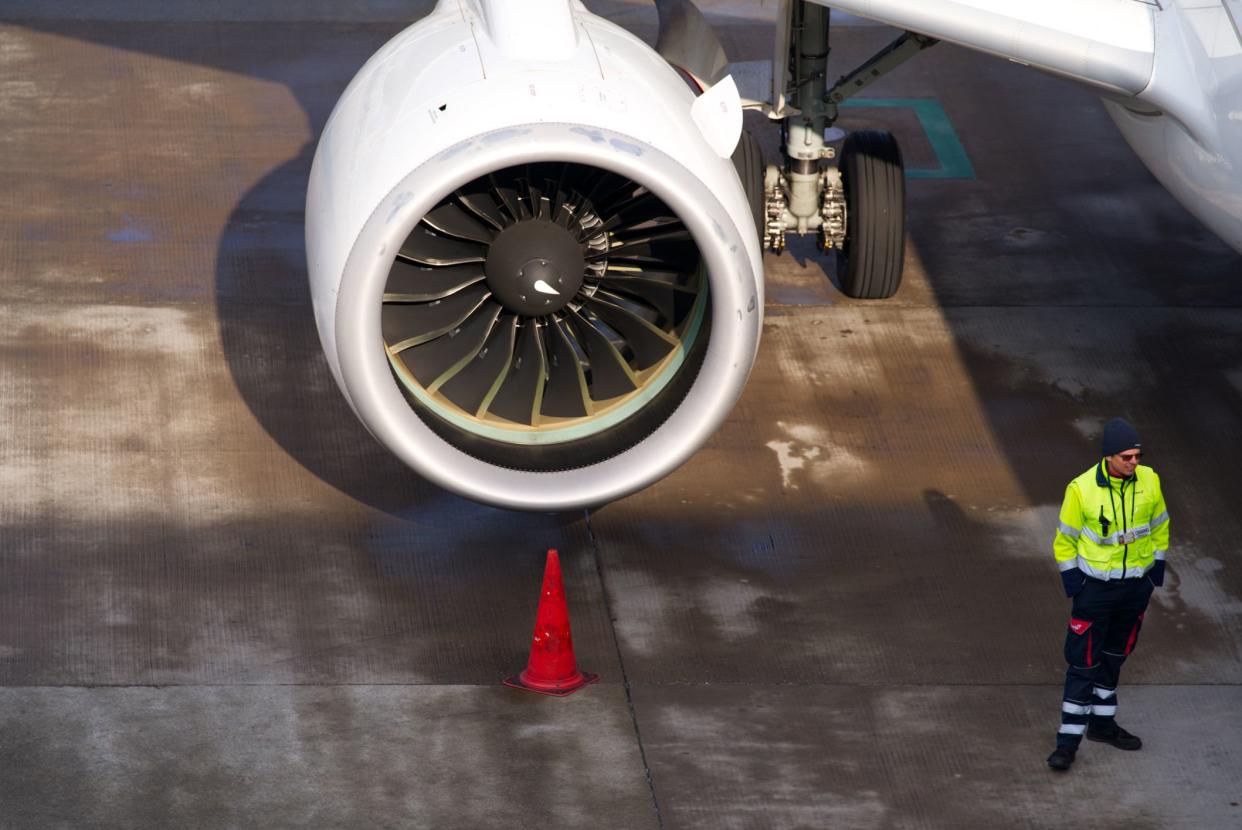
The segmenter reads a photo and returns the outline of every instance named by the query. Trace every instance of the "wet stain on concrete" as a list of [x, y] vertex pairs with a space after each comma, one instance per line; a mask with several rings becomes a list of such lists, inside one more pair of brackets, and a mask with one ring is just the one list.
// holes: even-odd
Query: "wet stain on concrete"
[[111, 242], [132, 243], [150, 242], [153, 238], [153, 233], [134, 221], [131, 217], [124, 217], [125, 227], [108, 233], [107, 238]]

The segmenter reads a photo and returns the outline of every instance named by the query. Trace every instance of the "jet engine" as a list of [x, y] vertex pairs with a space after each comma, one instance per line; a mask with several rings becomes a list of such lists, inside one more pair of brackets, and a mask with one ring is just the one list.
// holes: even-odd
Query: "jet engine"
[[743, 388], [757, 349], [763, 306], [760, 250], [754, 217], [731, 157], [740, 129], [740, 104], [731, 82], [698, 98], [680, 75], [642, 41], [569, 0], [442, 0], [431, 14], [395, 37], [365, 64], [338, 102], [319, 142], [309, 181], [306, 217], [308, 264], [316, 321], [329, 366], [352, 409], [372, 434], [414, 470], [449, 490], [485, 503], [516, 509], [557, 510], [602, 504], [648, 486], [684, 462], [723, 421]]

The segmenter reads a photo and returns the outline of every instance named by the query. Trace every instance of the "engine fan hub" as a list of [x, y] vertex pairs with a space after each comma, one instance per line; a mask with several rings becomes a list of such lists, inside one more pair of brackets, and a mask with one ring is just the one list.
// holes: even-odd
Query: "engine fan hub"
[[506, 228], [499, 233], [489, 248], [484, 266], [487, 285], [495, 297], [509, 310], [522, 316], [533, 317], [548, 315], [565, 307], [582, 286], [586, 267], [583, 245], [564, 226], [542, 219], [525, 219]]

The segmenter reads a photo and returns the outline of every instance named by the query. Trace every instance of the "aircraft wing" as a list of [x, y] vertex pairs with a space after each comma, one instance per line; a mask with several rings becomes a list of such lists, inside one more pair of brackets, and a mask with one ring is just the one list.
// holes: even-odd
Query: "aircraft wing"
[[1139, 115], [1167, 115], [1209, 153], [1232, 152], [1232, 140], [1222, 133], [1222, 121], [1231, 121], [1237, 108], [1232, 91], [1240, 74], [1237, 58], [1242, 52], [1242, 3], [1237, 0], [956, 0], [810, 0], [815, 3], [981, 51], [1084, 83]]
[[1012, 0], [812, 0], [818, 4], [1012, 60], [1080, 81], [1109, 92], [1136, 96], [1149, 86], [1153, 74], [1156, 44], [1155, 4], [1140, 0], [1040, 0], [1036, 2]]

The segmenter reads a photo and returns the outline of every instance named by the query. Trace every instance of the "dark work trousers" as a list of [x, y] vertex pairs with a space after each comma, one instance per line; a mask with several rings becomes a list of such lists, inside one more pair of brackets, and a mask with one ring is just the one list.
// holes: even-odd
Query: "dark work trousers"
[[1064, 649], [1068, 666], [1063, 697], [1061, 725], [1057, 734], [1057, 745], [1077, 748], [1088, 726], [1095, 730], [1112, 728], [1117, 705], [1117, 684], [1122, 665], [1135, 647], [1154, 586], [1147, 576], [1137, 578], [1105, 581], [1087, 577], [1081, 590], [1073, 599], [1072, 611]]

